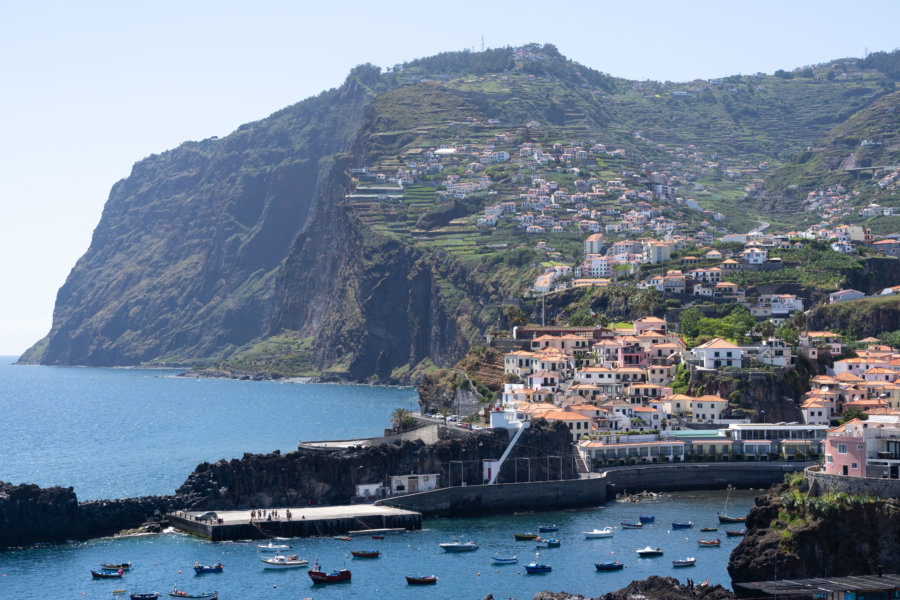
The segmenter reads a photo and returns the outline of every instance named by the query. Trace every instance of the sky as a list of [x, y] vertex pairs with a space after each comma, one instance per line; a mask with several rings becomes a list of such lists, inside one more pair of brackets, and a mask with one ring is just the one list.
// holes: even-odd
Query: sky
[[679, 81], [787, 69], [899, 47], [900, 3], [895, 0], [869, 0], [860, 11], [845, 1], [606, 1], [555, 3], [521, 0], [517, 2], [360, 2], [155, 0], [151, 2], [0, 1], [0, 312], [0, 355], [18, 355], [49, 331], [56, 294], [78, 259], [86, 252], [112, 184], [129, 175], [133, 163], [186, 141], [226, 135], [244, 123], [260, 119], [285, 106], [341, 84], [352, 67], [366, 62], [385, 67], [444, 51], [552, 43], [568, 58], [617, 77]]

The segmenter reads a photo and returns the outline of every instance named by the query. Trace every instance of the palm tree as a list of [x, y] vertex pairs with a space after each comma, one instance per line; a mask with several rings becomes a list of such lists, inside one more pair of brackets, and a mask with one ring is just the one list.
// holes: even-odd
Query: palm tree
[[392, 412], [391, 419], [393, 427], [396, 431], [402, 431], [411, 419], [410, 412], [403, 408], [397, 408]]

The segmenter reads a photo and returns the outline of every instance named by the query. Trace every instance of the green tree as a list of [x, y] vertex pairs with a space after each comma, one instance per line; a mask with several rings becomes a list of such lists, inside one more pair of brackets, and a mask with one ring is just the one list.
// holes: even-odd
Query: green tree
[[776, 329], [775, 333], [776, 337], [784, 340], [795, 347], [798, 344], [799, 338], [799, 330], [789, 322], [785, 321]]
[[702, 313], [695, 308], [690, 308], [680, 312], [679, 317], [679, 325], [681, 334], [691, 338], [696, 337], [699, 333], [699, 329], [700, 321], [703, 317]]
[[398, 431], [402, 431], [413, 425], [416, 422], [408, 410], [401, 408], [397, 408], [392, 413], [391, 420], [394, 430]]
[[843, 424], [857, 418], [861, 420], [867, 420], [868, 416], [861, 408], [857, 407], [850, 407], [843, 412], [839, 421], [840, 424]]

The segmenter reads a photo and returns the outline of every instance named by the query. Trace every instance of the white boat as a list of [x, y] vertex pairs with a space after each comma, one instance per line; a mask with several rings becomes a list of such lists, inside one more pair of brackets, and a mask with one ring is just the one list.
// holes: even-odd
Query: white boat
[[477, 550], [479, 547], [477, 543], [473, 541], [471, 542], [460, 542], [456, 541], [454, 542], [442, 543], [438, 545], [446, 552], [464, 552]]
[[293, 548], [289, 545], [285, 544], [273, 544], [271, 541], [267, 544], [258, 544], [258, 550], [262, 552], [275, 552], [280, 553], [284, 551]]
[[308, 567], [308, 560], [304, 559], [298, 559], [297, 555], [293, 555], [287, 556], [279, 554], [271, 558], [260, 559], [264, 565], [264, 569], [287, 569], [303, 567]]
[[646, 548], [636, 550], [638, 556], [643, 557], [657, 557], [663, 555], [663, 551], [659, 548], [655, 548], [648, 546], [644, 547]]
[[513, 555], [514, 556], [507, 557], [496, 555], [492, 556], [492, 564], [498, 565], [509, 564], [517, 564], [517, 556]]
[[591, 531], [587, 531], [583, 532], [585, 539], [591, 539], [612, 537], [614, 532], [612, 527], [608, 526], [602, 529], [595, 529]]

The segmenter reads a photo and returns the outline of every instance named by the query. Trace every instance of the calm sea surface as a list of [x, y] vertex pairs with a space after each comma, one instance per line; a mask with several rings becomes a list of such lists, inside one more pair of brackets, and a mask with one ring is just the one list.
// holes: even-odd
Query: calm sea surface
[[[276, 572], [262, 570], [255, 543], [214, 543], [175, 533], [44, 546], [0, 552], [0, 599], [112, 599], [114, 590], [169, 592], [174, 584], [191, 593], [217, 589], [221, 599], [367, 598], [480, 599], [487, 594], [524, 600], [545, 589], [597, 596], [655, 573], [730, 586], [725, 564], [740, 538], [727, 538], [721, 526], [718, 533], [699, 533], [700, 526], [713, 526], [726, 501], [725, 491], [681, 493], [642, 503], [612, 503], [592, 509], [479, 518], [425, 520], [422, 531], [390, 536], [383, 540], [358, 539], [348, 543], [328, 538], [291, 539], [295, 551], [311, 561], [317, 557], [327, 569], [348, 567], [354, 572], [351, 584], [313, 587], [304, 569]], [[176, 379], [171, 372], [132, 370], [13, 367], [0, 360], [0, 439], [3, 445], [0, 480], [74, 486], [80, 499], [172, 492], [200, 461], [239, 456], [245, 451], [293, 450], [298, 439], [349, 438], [379, 434], [394, 407], [416, 408], [414, 390], [205, 380]], [[530, 531], [550, 522], [559, 525], [560, 548], [537, 550], [533, 542], [515, 542], [512, 533]], [[585, 540], [581, 532], [653, 514], [657, 522], [640, 530], [617, 529], [612, 539]], [[93, 581], [89, 572], [101, 562], [133, 562], [136, 567], [121, 580]], [[437, 544], [457, 538], [478, 541], [482, 548], [469, 554], [444, 554]], [[727, 502], [729, 514], [743, 514], [751, 507], [754, 492], [732, 491]], [[190, 566], [196, 561], [225, 563], [225, 573], [197, 577]], [[438, 575], [437, 586], [407, 588], [404, 575]], [[552, 573], [526, 576], [523, 564], [536, 559], [552, 566]], [[596, 572], [593, 562], [616, 559], [627, 565], [622, 572]], [[379, 560], [348, 559], [351, 549], [374, 549], [384, 552]], [[489, 559], [494, 553], [518, 555], [519, 565], [492, 566]], [[634, 550], [649, 545], [664, 549], [661, 558], [639, 559]], [[691, 556], [697, 559], [696, 567], [673, 570], [671, 560]], [[719, 535], [721, 548], [700, 548], [696, 541]], [[693, 520], [695, 529], [671, 530], [671, 521]]]

